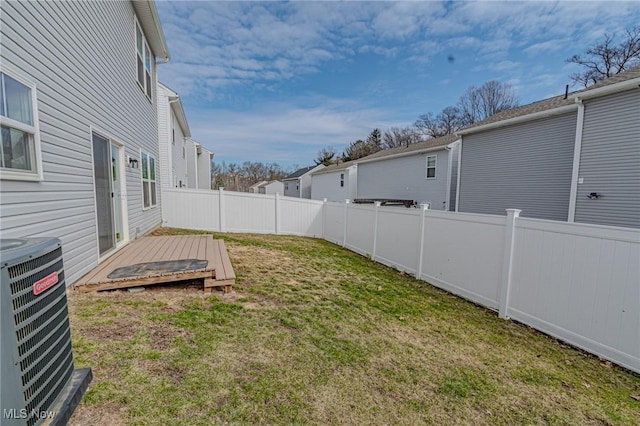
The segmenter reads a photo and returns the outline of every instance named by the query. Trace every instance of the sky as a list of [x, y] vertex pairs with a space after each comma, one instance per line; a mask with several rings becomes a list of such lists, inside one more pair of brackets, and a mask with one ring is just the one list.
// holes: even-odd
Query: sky
[[281, 2], [157, 1], [157, 6], [172, 60], [158, 67], [159, 80], [180, 94], [193, 138], [215, 153], [214, 163], [241, 163], [245, 161], [277, 163], [284, 167], [312, 165], [320, 148], [333, 147], [340, 153], [352, 141], [365, 138], [374, 128], [409, 127], [421, 114], [441, 111], [444, 107], [455, 104], [466, 89], [494, 79], [514, 86], [521, 105], [564, 93], [570, 74], [580, 69], [564, 60], [583, 51], [607, 33], [623, 33], [624, 29], [640, 21], [640, 2], [589, 2], [585, 1], [539, 2], [338, 2], [328, 1]]

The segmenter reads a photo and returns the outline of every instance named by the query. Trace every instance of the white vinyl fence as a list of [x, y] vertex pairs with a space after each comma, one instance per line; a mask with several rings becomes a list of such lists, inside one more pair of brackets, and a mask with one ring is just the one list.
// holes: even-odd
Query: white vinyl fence
[[320, 237], [385, 264], [407, 272], [436, 286], [498, 311], [501, 318], [512, 318], [640, 373], [640, 230], [521, 218], [518, 210], [509, 210], [505, 216], [472, 214], [345, 203], [323, 202], [286, 197], [219, 191], [163, 190], [163, 219], [166, 226], [229, 232], [250, 232], [288, 234]]

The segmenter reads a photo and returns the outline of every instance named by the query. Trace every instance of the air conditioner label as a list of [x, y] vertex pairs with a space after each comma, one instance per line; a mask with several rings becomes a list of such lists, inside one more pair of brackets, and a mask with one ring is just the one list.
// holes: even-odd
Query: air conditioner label
[[51, 287], [57, 283], [58, 283], [58, 272], [54, 272], [38, 281], [33, 284], [33, 294], [38, 295]]

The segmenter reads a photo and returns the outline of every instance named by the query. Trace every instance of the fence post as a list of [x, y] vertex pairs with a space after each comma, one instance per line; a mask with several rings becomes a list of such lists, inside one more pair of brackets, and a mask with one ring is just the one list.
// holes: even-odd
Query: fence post
[[274, 200], [275, 202], [275, 233], [276, 235], [280, 234], [281, 226], [281, 207], [280, 202], [281, 204], [279, 193], [277, 192], [276, 191]]
[[372, 249], [371, 258], [373, 260], [375, 260], [375, 256], [377, 245], [378, 222], [379, 208], [381, 206], [381, 202], [377, 201], [373, 204], [375, 204], [374, 219], [374, 226], [373, 233], [374, 231], [373, 240], [373, 245]]
[[324, 198], [323, 200], [322, 211], [322, 238], [326, 240], [326, 208], [327, 198]]
[[511, 279], [513, 263], [514, 244], [515, 240], [515, 228], [516, 218], [518, 218], [521, 210], [517, 209], [506, 209], [507, 215], [505, 234], [504, 250], [502, 275], [500, 291], [499, 308], [499, 318], [508, 319], [509, 317], [507, 313], [510, 294]]
[[224, 194], [224, 187], [220, 187], [219, 190], [219, 226], [220, 232], [225, 232], [226, 225], [225, 224], [225, 215]]
[[349, 199], [345, 199], [344, 217], [343, 224], [343, 242], [342, 246], [346, 248], [347, 234], [347, 228], [348, 212], [348, 208], [350, 201]]
[[420, 205], [420, 210], [419, 239], [420, 243], [419, 246], [419, 250], [418, 263], [416, 271], [416, 278], [421, 279], [423, 264], [423, 260], [425, 233], [425, 225], [426, 213], [430, 208], [430, 203], [424, 203]]

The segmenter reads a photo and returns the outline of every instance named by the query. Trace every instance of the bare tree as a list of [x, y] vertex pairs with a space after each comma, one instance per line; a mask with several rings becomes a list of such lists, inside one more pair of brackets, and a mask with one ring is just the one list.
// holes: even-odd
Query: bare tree
[[383, 149], [389, 149], [402, 146], [407, 146], [416, 143], [421, 142], [422, 138], [416, 129], [409, 127], [404, 128], [392, 127], [385, 131], [383, 138]]
[[574, 55], [565, 61], [568, 63], [574, 63], [584, 67], [584, 71], [571, 74], [570, 77], [573, 81], [586, 87], [599, 81], [612, 76], [640, 64], [640, 24], [626, 29], [625, 34], [620, 43], [616, 44], [616, 34], [605, 34], [602, 39], [587, 49], [583, 55]]
[[464, 123], [461, 111], [458, 107], [450, 106], [443, 109], [439, 114], [435, 116], [431, 113], [421, 115], [414, 125], [418, 132], [428, 138], [435, 138], [454, 133], [462, 127]]
[[336, 154], [335, 148], [331, 147], [325, 147], [318, 151], [316, 159], [314, 161], [316, 165], [322, 164], [328, 166], [335, 163], [334, 158]]
[[465, 126], [482, 120], [504, 110], [512, 108], [518, 105], [517, 96], [513, 87], [509, 84], [491, 80], [478, 87], [469, 87], [465, 93], [460, 99], [457, 106], [460, 112], [461, 126]]

